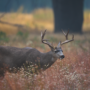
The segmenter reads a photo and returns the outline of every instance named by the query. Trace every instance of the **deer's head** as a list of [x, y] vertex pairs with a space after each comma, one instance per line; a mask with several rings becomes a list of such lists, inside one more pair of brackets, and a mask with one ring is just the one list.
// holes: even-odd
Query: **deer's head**
[[57, 46], [58, 47], [54, 47], [50, 42], [49, 44], [49, 40], [44, 39], [44, 38], [46, 31], [46, 30], [42, 33], [41, 34], [41, 39], [42, 43], [47, 44], [50, 48], [55, 57], [59, 59], [63, 59], [65, 57], [63, 53], [63, 51], [61, 47], [61, 45], [65, 44], [66, 43], [70, 42], [74, 40], [74, 35], [73, 35], [71, 40], [68, 40], [68, 37], [69, 29], [66, 35], [65, 33], [62, 29], [64, 36], [65, 34], [66, 40], [67, 41], [62, 42], [60, 41]]

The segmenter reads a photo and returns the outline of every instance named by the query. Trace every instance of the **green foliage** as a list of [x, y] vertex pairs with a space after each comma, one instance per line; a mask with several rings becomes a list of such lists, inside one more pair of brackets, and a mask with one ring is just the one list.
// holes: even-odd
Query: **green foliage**
[[57, 38], [53, 37], [46, 37], [50, 39], [49, 40], [53, 42], [57, 42], [58, 41]]
[[40, 47], [44, 49], [45, 49], [45, 45], [44, 44], [40, 44]]
[[34, 42], [38, 42], [39, 40], [37, 36], [36, 36], [31, 40]]
[[38, 20], [42, 20], [46, 21], [49, 20], [47, 21], [52, 21], [53, 17], [53, 13], [52, 15], [53, 11], [48, 9], [44, 9], [42, 12], [42, 10], [38, 10], [38, 13], [35, 9], [33, 12], [33, 17]]
[[26, 32], [18, 31], [17, 34], [18, 37], [24, 40], [26, 40], [29, 35], [28, 32]]
[[5, 32], [0, 31], [0, 41], [8, 42], [9, 40], [9, 39], [6, 34]]
[[49, 20], [47, 19], [51, 20], [52, 19], [51, 15], [39, 14], [41, 15], [37, 14], [34, 14], [34, 18], [40, 20]]

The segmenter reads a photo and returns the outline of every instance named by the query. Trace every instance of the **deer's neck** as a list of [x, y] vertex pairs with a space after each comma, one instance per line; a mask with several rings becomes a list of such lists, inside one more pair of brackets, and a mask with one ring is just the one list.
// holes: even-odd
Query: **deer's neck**
[[54, 53], [50, 51], [51, 52], [43, 53], [42, 54], [42, 63], [43, 61], [44, 65], [48, 66], [46, 68], [50, 67], [57, 59], [58, 58], [56, 58]]
[[50, 51], [46, 53], [44, 53], [44, 56], [50, 59], [50, 61], [55, 62], [57, 59], [58, 58], [54, 55], [56, 54], [51, 51]]

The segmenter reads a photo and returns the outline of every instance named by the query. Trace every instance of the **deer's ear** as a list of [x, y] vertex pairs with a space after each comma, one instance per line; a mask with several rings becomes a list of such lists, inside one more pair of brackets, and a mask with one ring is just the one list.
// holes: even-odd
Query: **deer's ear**
[[60, 47], [61, 41], [60, 41], [57, 46], [57, 48]]

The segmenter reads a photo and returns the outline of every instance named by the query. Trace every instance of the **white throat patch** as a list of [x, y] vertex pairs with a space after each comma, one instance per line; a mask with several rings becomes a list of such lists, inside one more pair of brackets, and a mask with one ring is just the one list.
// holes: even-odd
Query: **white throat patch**
[[54, 58], [52, 58], [52, 61], [55, 62], [57, 60]]

